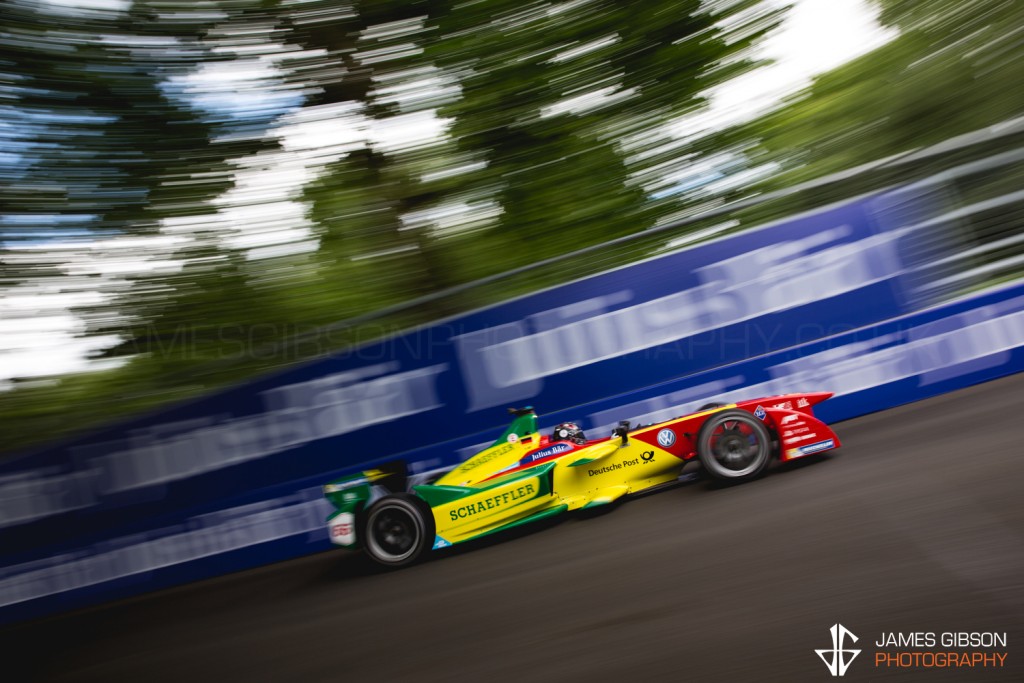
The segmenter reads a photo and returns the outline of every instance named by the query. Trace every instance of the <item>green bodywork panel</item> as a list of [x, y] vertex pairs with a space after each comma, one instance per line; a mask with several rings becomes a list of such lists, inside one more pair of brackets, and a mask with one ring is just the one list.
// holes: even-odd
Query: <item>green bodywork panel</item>
[[371, 494], [371, 485], [362, 474], [345, 479], [337, 480], [324, 486], [324, 495], [339, 512], [357, 512], [361, 510], [369, 499]]
[[503, 432], [501, 436], [492, 443], [491, 447], [508, 442], [510, 435], [515, 434], [518, 439], [537, 432], [537, 415], [529, 407], [523, 410], [531, 410], [528, 414], [520, 415], [515, 418], [507, 429]]
[[413, 491], [422, 498], [433, 508], [466, 497], [482, 493], [490, 489], [499, 487], [519, 479], [532, 479], [540, 476], [540, 488], [535, 497], [549, 495], [552, 491], [550, 477], [545, 476], [555, 467], [555, 463], [551, 462], [537, 467], [524, 470], [490, 480], [485, 486], [475, 487], [466, 487], [423, 485], [414, 486]]
[[511, 529], [523, 525], [560, 514], [568, 510], [568, 505], [563, 504], [542, 511], [530, 516], [486, 531], [473, 538], [479, 538]]
[[536, 477], [541, 477], [540, 488], [536, 496], [552, 494], [552, 481], [550, 476], [544, 476], [551, 472], [556, 466], [556, 462], [548, 462], [541, 465], [512, 473], [489, 480], [488, 486], [473, 490], [478, 492], [504, 485], [519, 479], [530, 479]]
[[466, 487], [424, 485], [414, 486], [414, 491], [432, 507], [438, 506], [478, 492], [482, 489]]

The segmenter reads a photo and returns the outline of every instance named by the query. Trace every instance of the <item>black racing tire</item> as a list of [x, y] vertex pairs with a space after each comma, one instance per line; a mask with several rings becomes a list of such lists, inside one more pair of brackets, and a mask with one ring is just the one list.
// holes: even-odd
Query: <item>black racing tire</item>
[[367, 555], [379, 565], [395, 568], [413, 564], [432, 546], [435, 538], [434, 523], [428, 506], [418, 497], [408, 494], [390, 494], [376, 501], [366, 512], [363, 522], [363, 545]]
[[698, 433], [696, 447], [699, 459], [705, 471], [715, 479], [737, 483], [751, 480], [761, 475], [770, 461], [773, 451], [772, 437], [767, 427], [754, 415], [744, 410], [732, 409], [711, 415], [704, 423]]
[[699, 408], [697, 412], [702, 412], [713, 409], [723, 407], [727, 404], [718, 402], [710, 402], [703, 405]]

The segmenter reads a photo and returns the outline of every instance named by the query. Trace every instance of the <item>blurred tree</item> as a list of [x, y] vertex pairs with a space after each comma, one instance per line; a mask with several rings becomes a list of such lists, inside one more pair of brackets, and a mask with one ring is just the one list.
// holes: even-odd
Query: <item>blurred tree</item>
[[[346, 31], [311, 29], [308, 21], [294, 21], [298, 43], [337, 56], [344, 66], [319, 77], [323, 90], [316, 103], [358, 102], [375, 123], [386, 124], [435, 107], [451, 123], [450, 138], [415, 150], [394, 150], [370, 141], [364, 153], [348, 155], [308, 188], [306, 198], [321, 238], [319, 258], [329, 257], [341, 268], [348, 259], [373, 257], [408, 276], [391, 280], [365, 301], [399, 300], [513, 268], [550, 255], [649, 227], [661, 215], [676, 208], [669, 202], [653, 203], [638, 177], [646, 170], [686, 158], [686, 150], [666, 145], [665, 124], [699, 107], [703, 90], [750, 68], [749, 49], [776, 26], [782, 11], [757, 1], [699, 3], [665, 0], [627, 9], [619, 3], [534, 2], [416, 3], [363, 0]], [[432, 304], [425, 312], [436, 317], [472, 305], [471, 297], [460, 303], [449, 298]]]
[[[330, 110], [344, 104], [366, 119], [367, 136], [361, 146], [329, 165], [318, 178], [307, 186], [302, 196], [319, 239], [317, 275], [325, 282], [345, 282], [344, 292], [329, 291], [321, 297], [325, 305], [306, 319], [311, 323], [330, 323], [347, 316], [357, 315], [455, 283], [451, 269], [426, 228], [408, 223], [405, 217], [436, 204], [444, 192], [435, 184], [423, 183], [421, 174], [444, 163], [445, 147], [439, 138], [401, 151], [372, 138], [380, 127], [414, 125], [409, 114], [430, 112], [452, 92], [436, 81], [436, 70], [423, 57], [424, 20], [434, 3], [387, 0], [364, 0], [347, 9], [341, 18], [334, 2], [319, 0], [294, 11], [282, 5], [282, 16], [290, 39], [314, 56], [307, 63], [299, 59], [291, 63], [293, 77], [314, 88], [306, 107]], [[429, 306], [422, 312], [437, 316], [453, 312], [444, 301]]]
[[697, 109], [706, 89], [751, 67], [749, 48], [776, 26], [780, 13], [758, 2], [701, 3], [696, 0], [662, 0], [631, 5], [615, 2], [562, 2], [494, 0], [476, 3], [453, 3], [434, 16], [428, 54], [445, 70], [457, 75], [463, 95], [440, 111], [453, 119], [452, 133], [460, 150], [487, 163], [463, 181], [463, 191], [492, 196], [501, 209], [497, 229], [483, 235], [474, 246], [491, 245], [490, 254], [503, 254], [489, 263], [474, 260], [473, 277], [650, 227], [667, 207], [652, 203], [637, 177], [652, 167], [687, 158], [688, 149], [677, 146], [662, 154], [665, 124]]
[[[51, 287], [82, 290], [81, 276], [92, 277], [92, 289], [106, 294], [79, 311], [89, 323], [91, 334], [133, 336], [136, 325], [148, 326], [175, 284], [164, 279], [154, 300], [143, 286], [126, 293], [110, 277], [115, 271], [147, 270], [147, 262], [173, 257], [175, 251], [160, 230], [168, 219], [200, 218], [211, 213], [210, 201], [232, 187], [234, 170], [228, 160], [263, 148], [267, 142], [253, 136], [218, 137], [225, 127], [206, 117], [183, 96], [168, 85], [200, 64], [222, 59], [201, 42], [209, 21], [208, 13], [191, 11], [194, 4], [138, 1], [125, 11], [76, 10], [36, 3], [13, 2], [6, 10], [8, 55], [19, 71], [11, 76], [10, 92], [17, 112], [13, 122], [23, 158], [10, 183], [0, 184], [0, 204], [4, 206], [5, 246], [10, 249], [27, 242], [41, 247], [34, 261], [23, 258], [18, 278], [5, 265], [6, 284], [13, 287], [44, 280]], [[197, 230], [184, 239], [208, 261], [219, 251], [210, 231]], [[59, 252], [46, 253], [46, 244], [60, 244]], [[98, 239], [106, 239], [104, 250], [94, 249]], [[68, 260], [75, 261], [74, 274], [67, 271]]]
[[[17, 1], [5, 2], [0, 65], [0, 133], [9, 144], [0, 158], [0, 289], [0, 297], [38, 297], [40, 310], [25, 309], [28, 319], [75, 311], [89, 334], [123, 343], [103, 354], [109, 356], [142, 354], [143, 362], [92, 377], [66, 378], [56, 386], [23, 383], [21, 388], [0, 394], [0, 430], [8, 436], [8, 447], [96, 420], [97, 412], [85, 406], [90, 401], [115, 414], [175, 398], [175, 367], [168, 360], [188, 353], [179, 330], [169, 323], [166, 307], [188, 303], [181, 293], [189, 287], [231, 295], [218, 274], [215, 288], [195, 277], [194, 261], [207, 270], [231, 260], [204, 219], [214, 210], [209, 203], [234, 185], [234, 169], [229, 160], [266, 147], [268, 141], [232, 120], [209, 118], [175, 82], [201, 65], [228, 60], [202, 42], [217, 7], [197, 8], [194, 3], [140, 0], [109, 8]], [[156, 264], [177, 258], [178, 266], [157, 268], [158, 277], [146, 277], [132, 286], [123, 274], [151, 272]], [[198, 229], [172, 237], [163, 231], [167, 221], [192, 221]], [[194, 309], [188, 319], [190, 326], [209, 324], [202, 309]], [[244, 298], [234, 301], [244, 311]]]
[[19, 182], [0, 185], [0, 199], [9, 224], [23, 221], [36, 229], [20, 231], [17, 238], [36, 241], [52, 237], [51, 232], [70, 223], [89, 236], [154, 234], [161, 218], [202, 213], [204, 200], [215, 197], [231, 185], [230, 169], [224, 162], [252, 147], [251, 141], [210, 145], [213, 127], [185, 102], [169, 97], [164, 85], [169, 77], [215, 57], [198, 42], [205, 23], [201, 16], [168, 19], [172, 6], [142, 0], [123, 13], [91, 12], [63, 15], [60, 6], [16, 1], [5, 7], [4, 60], [8, 90], [5, 106], [22, 161]]
[[[105, 374], [65, 379], [62, 385], [0, 393], [0, 430], [17, 429], [22, 439], [142, 408], [251, 375], [296, 357], [259, 354], [300, 332], [646, 227], [679, 206], [676, 199], [652, 203], [646, 183], [705, 151], [673, 141], [667, 124], [698, 109], [705, 90], [753, 66], [749, 51], [782, 17], [777, 5], [756, 0], [657, 0], [633, 6], [609, 1], [481, 0], [477, 2], [366, 0], [340, 5], [332, 0], [206, 0], [137, 0], [122, 10], [86, 10], [17, 1], [1, 40], [14, 51], [0, 66], [24, 115], [17, 125], [18, 142], [33, 161], [0, 198], [10, 212], [79, 224], [84, 253], [101, 231], [130, 246], [126, 252], [106, 249], [79, 271], [107, 287], [105, 298], [79, 310], [94, 334], [116, 335], [121, 341], [102, 355], [131, 361]], [[347, 130], [349, 142], [289, 148], [286, 128], [321, 123], [331, 137]], [[392, 322], [424, 321], [480, 302], [476, 295], [420, 308]], [[40, 256], [22, 271], [62, 278], [68, 254]], [[254, 254], [276, 227], [297, 243], [268, 258]], [[349, 334], [295, 352], [312, 356], [352, 342]], [[303, 220], [274, 219], [282, 205], [304, 205]], [[429, 131], [409, 143], [392, 134], [420, 126]], [[247, 187], [260, 173], [280, 183]], [[120, 265], [132, 275], [108, 277]], [[241, 206], [249, 220], [228, 215]], [[22, 276], [4, 269], [11, 282]]]
[[760, 140], [753, 159], [781, 163], [786, 171], [771, 178], [765, 187], [780, 187], [938, 142], [1024, 113], [1024, 98], [1019, 83], [1024, 75], [1024, 44], [1019, 35], [1024, 22], [1024, 4], [999, 0], [878, 0], [882, 22], [900, 30], [900, 35], [880, 48], [816, 78], [810, 88], [773, 113], [730, 132], [731, 141]]
[[880, 19], [884, 24], [898, 28], [904, 32], [919, 32], [930, 36], [938, 47], [944, 47], [952, 42], [964, 40], [975, 41], [978, 47], [1003, 52], [1013, 48], [1020, 49], [1012, 39], [1024, 18], [1024, 10], [1019, 3], [1003, 0], [873, 0], [881, 9]]

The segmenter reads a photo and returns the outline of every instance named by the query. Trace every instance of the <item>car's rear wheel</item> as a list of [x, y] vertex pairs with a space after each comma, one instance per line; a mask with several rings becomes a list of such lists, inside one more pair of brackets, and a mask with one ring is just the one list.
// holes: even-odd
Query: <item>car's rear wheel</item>
[[721, 480], [740, 482], [755, 478], [763, 472], [770, 459], [772, 451], [771, 435], [761, 420], [748, 412], [739, 409], [722, 411], [709, 417], [698, 432], [697, 449], [699, 460], [710, 475]]
[[434, 539], [433, 520], [428, 508], [420, 499], [408, 494], [392, 494], [382, 498], [372, 505], [365, 515], [364, 546], [367, 553], [376, 563], [391, 567], [401, 567], [415, 562], [432, 544]]

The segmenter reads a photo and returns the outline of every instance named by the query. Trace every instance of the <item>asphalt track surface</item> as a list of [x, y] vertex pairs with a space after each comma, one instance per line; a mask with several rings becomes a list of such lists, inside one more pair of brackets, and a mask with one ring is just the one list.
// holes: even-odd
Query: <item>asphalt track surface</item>
[[[1024, 374], [836, 425], [845, 447], [828, 458], [774, 469], [757, 482], [726, 488], [701, 480], [623, 503], [604, 514], [573, 517], [499, 540], [436, 554], [429, 562], [398, 572], [374, 572], [358, 556], [332, 551], [2, 631], [4, 651], [0, 680], [115, 681], [647, 681], [833, 681], [814, 650], [831, 648], [830, 626], [838, 621], [860, 637], [861, 653], [842, 680], [1024, 681]], [[1009, 634], [1004, 669], [876, 669], [873, 644], [883, 632], [997, 631]]]

